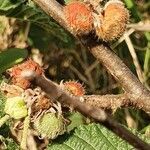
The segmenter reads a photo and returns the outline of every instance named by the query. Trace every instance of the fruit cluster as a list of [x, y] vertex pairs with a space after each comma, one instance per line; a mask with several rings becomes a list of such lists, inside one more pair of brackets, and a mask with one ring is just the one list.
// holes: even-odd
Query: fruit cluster
[[[9, 119], [13, 120], [12, 123], [13, 129], [22, 134], [22, 138], [20, 144], [22, 149], [27, 149], [27, 145], [26, 141], [28, 134], [28, 130], [30, 130], [34, 131], [34, 136], [35, 136], [40, 139], [52, 139], [50, 140], [57, 138], [57, 136], [62, 134], [66, 131], [67, 125], [67, 118], [64, 117], [62, 110], [62, 105], [58, 102], [54, 102], [49, 98], [47, 97], [46, 93], [41, 90], [41, 88], [33, 86], [29, 79], [25, 79], [22, 77], [22, 73], [25, 69], [27, 70], [34, 71], [37, 75], [41, 75], [45, 72], [44, 71], [37, 63], [30, 59], [26, 61], [9, 69], [9, 73], [11, 78], [9, 83], [2, 82], [0, 85], [0, 89], [3, 94], [5, 95], [6, 99], [4, 109], [5, 116], [0, 119], [0, 127]], [[85, 93], [84, 89], [80, 83], [75, 81], [69, 81], [67, 82], [61, 82], [60, 84], [60, 88], [72, 96], [77, 96], [82, 97]]]
[[82, 2], [76, 1], [69, 4], [64, 7], [64, 11], [66, 19], [69, 25], [73, 30], [75, 32], [80, 35], [89, 33], [90, 32], [93, 30], [95, 30], [97, 35], [99, 39], [101, 39], [105, 41], [110, 41], [115, 40], [115, 39], [120, 37], [124, 32], [129, 19], [129, 15], [128, 11], [124, 6], [124, 5], [121, 1], [117, 0], [112, 0], [108, 2], [107, 2], [103, 8], [102, 7], [100, 12], [94, 13], [94, 10], [84, 3]]

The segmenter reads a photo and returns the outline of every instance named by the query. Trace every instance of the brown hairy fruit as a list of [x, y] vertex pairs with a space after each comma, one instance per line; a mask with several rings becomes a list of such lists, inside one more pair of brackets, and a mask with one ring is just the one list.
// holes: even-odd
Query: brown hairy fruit
[[64, 83], [62, 84], [64, 84], [64, 88], [68, 93], [73, 95], [76, 96], [83, 96], [85, 94], [85, 90], [83, 86], [81, 86], [83, 85], [78, 82], [74, 81], [69, 81]]
[[103, 13], [99, 16], [100, 20], [100, 25], [98, 26], [96, 26], [96, 33], [99, 38], [105, 41], [111, 41], [116, 39], [120, 37], [124, 32], [129, 19], [129, 15], [128, 10], [124, 7], [123, 3], [116, 1], [109, 1], [105, 6]]
[[21, 77], [21, 75], [22, 71], [27, 70], [35, 71], [36, 74], [40, 75], [44, 72], [42, 68], [37, 63], [30, 59], [28, 59], [28, 60], [20, 64], [15, 66], [12, 68], [11, 67], [10, 75], [12, 78], [12, 84], [16, 85], [24, 89], [27, 89], [30, 85], [30, 81]]
[[52, 104], [51, 100], [43, 96], [41, 97], [36, 101], [37, 102], [32, 105], [32, 110], [33, 112], [37, 112], [41, 110], [45, 110], [49, 109], [52, 105]]
[[72, 30], [78, 34], [85, 34], [89, 33], [92, 29], [93, 23], [93, 18], [91, 9], [83, 3], [81, 2], [74, 2], [72, 3], [71, 3], [64, 7], [64, 10], [65, 16], [69, 25], [72, 29]]

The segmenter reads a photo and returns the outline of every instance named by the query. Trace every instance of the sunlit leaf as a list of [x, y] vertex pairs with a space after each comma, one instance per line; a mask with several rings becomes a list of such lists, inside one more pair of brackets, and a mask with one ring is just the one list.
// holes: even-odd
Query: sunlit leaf
[[[60, 150], [58, 149], [65, 150], [105, 150], [109, 150], [107, 149], [114, 150], [130, 150], [134, 149], [133, 147], [109, 130], [103, 126], [98, 124], [91, 124], [89, 125], [82, 125], [75, 129], [75, 131], [71, 134], [67, 136], [69, 137], [63, 140], [59, 141], [58, 140], [58, 139], [51, 144], [49, 144], [48, 150]], [[133, 132], [137, 135], [145, 141], [146, 141], [146, 137], [143, 136], [139, 133], [137, 133]]]

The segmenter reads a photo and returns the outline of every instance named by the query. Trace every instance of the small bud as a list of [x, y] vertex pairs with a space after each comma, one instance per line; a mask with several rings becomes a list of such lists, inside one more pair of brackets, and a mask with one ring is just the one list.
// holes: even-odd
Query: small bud
[[15, 119], [20, 119], [27, 116], [28, 110], [27, 112], [27, 108], [24, 101], [22, 97], [17, 96], [17, 97], [8, 98], [6, 101], [5, 108], [4, 110], [6, 114], [11, 115], [9, 116]]
[[65, 131], [65, 125], [63, 117], [60, 115], [56, 116], [56, 114], [54, 113], [48, 113], [46, 114], [45, 114], [41, 117], [40, 117], [35, 121], [34, 126], [35, 128], [41, 136], [43, 138], [48, 137], [50, 139], [54, 139], [59, 135], [63, 134]]
[[65, 90], [70, 94], [74, 95], [75, 96], [83, 96], [85, 94], [85, 90], [83, 86], [83, 85], [76, 81], [68, 81], [63, 83], [64, 89]]

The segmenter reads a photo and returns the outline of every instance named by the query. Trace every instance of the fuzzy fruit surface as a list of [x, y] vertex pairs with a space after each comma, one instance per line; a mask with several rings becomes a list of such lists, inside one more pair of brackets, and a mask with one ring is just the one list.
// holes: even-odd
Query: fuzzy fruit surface
[[38, 132], [43, 138], [46, 137], [50, 139], [54, 139], [59, 135], [63, 134], [65, 131], [65, 126], [63, 117], [60, 115], [56, 116], [56, 114], [54, 113], [48, 113], [46, 114], [45, 114], [41, 117], [40, 117], [35, 121], [34, 126], [35, 128]]
[[124, 32], [129, 19], [129, 15], [128, 11], [124, 6], [123, 4], [119, 3], [112, 2], [114, 3], [109, 3], [105, 8], [103, 13], [99, 16], [100, 18], [100, 26], [97, 26], [96, 28], [96, 32], [99, 38], [105, 41], [111, 41], [116, 39], [120, 37]]
[[23, 99], [21, 99], [23, 98], [18, 96], [16, 97], [8, 98], [6, 101], [5, 108], [4, 110], [6, 114], [10, 115], [12, 118], [16, 119], [20, 119], [24, 117], [26, 117], [28, 112], [27, 113], [27, 108]]
[[64, 10], [65, 16], [67, 20], [69, 25], [73, 30], [74, 31], [78, 34], [84, 34], [88, 33], [92, 30], [93, 20], [92, 13], [90, 9], [90, 8], [87, 7], [84, 3], [80, 2], [75, 2], [71, 3], [64, 7]]
[[83, 86], [81, 86], [83, 85], [78, 82], [74, 81], [68, 81], [64, 83], [64, 87], [67, 92], [75, 96], [83, 96], [85, 94], [85, 90]]

